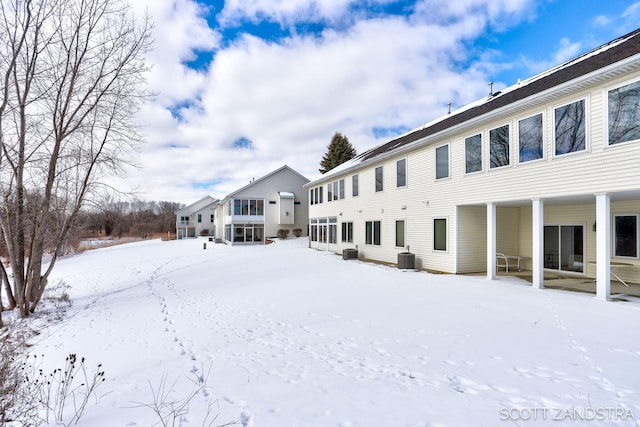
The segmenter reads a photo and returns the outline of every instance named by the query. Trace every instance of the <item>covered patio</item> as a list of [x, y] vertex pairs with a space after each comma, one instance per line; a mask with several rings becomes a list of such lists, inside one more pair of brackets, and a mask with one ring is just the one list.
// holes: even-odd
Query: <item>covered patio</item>
[[[527, 280], [536, 288], [553, 288], [592, 293], [600, 299], [607, 300], [623, 295], [640, 296], [640, 191], [605, 193], [496, 202], [487, 202], [485, 206], [458, 206], [458, 273], [484, 270], [488, 279], [494, 280], [499, 275], [507, 274], [519, 276]], [[504, 258], [496, 257], [499, 252], [509, 257], [509, 272], [505, 271]], [[466, 245], [467, 234], [471, 234], [474, 245]], [[514, 267], [519, 260], [521, 271]]]

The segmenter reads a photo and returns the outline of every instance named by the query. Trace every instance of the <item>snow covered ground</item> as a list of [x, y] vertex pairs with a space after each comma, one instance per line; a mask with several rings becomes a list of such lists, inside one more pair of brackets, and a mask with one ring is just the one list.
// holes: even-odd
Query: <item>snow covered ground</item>
[[480, 277], [427, 274], [356, 261], [306, 248], [306, 239], [299, 237], [264, 246], [233, 247], [197, 239], [165, 242], [154, 240], [93, 250], [58, 261], [50, 283], [53, 288], [65, 285], [73, 303], [63, 320], [50, 326], [37, 335], [33, 353], [44, 354], [44, 370], [62, 365], [69, 352], [85, 357], [89, 368], [101, 362], [106, 373], [99, 404], [90, 403], [79, 426], [158, 426], [154, 412], [140, 404], [151, 404], [163, 378], [172, 391], [165, 400], [184, 398], [195, 387], [189, 376], [208, 377], [208, 388], [193, 399], [183, 425], [202, 425], [208, 402], [214, 402], [215, 426], [234, 421], [239, 425], [256, 427], [349, 426], [454, 426], [547, 425], [555, 418], [560, 425], [640, 425], [640, 302], [601, 302], [590, 295], [551, 290], [536, 290], [517, 278], [502, 278], [495, 283]]

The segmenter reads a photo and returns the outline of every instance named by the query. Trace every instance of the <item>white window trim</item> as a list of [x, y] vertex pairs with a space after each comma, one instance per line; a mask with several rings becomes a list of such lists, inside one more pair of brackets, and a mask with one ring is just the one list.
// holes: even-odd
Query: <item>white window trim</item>
[[628, 80], [616, 85], [608, 87], [603, 90], [603, 113], [604, 117], [603, 138], [605, 142], [604, 147], [606, 149], [614, 147], [623, 146], [632, 143], [637, 143], [640, 139], [633, 140], [627, 141], [613, 145], [609, 143], [609, 120], [608, 95], [611, 90], [614, 90], [640, 81], [640, 78], [636, 78], [634, 79]]
[[[516, 123], [515, 128], [515, 139], [514, 144], [516, 148], [515, 153], [515, 163], [518, 165], [525, 165], [545, 161], [547, 157], [547, 152], [546, 148], [547, 142], [546, 134], [547, 122], [547, 118], [544, 110], [535, 113], [524, 116], [515, 120]], [[521, 121], [537, 116], [538, 115], [542, 115], [542, 157], [538, 159], [530, 160], [522, 162], [520, 160], [520, 142], [519, 137], [520, 133], [519, 130]]]
[[[452, 155], [451, 150], [451, 142], [447, 142], [447, 143], [439, 145], [434, 148], [434, 177], [435, 181], [443, 181], [451, 179], [451, 159]], [[448, 160], [447, 158], [448, 164], [447, 163], [448, 170], [448, 174], [446, 177], [438, 178], [437, 175], [437, 150], [443, 146], [448, 146]]]
[[[617, 213], [612, 215], [612, 220], [611, 225], [612, 229], [611, 250], [611, 258], [622, 259], [635, 260], [640, 259], [640, 214], [634, 213]], [[636, 217], [636, 252], [637, 256], [625, 256], [615, 254], [616, 244], [616, 236], [615, 221], [616, 217], [623, 217], [626, 216], [632, 216]]]
[[[450, 244], [449, 239], [450, 235], [449, 228], [449, 218], [446, 216], [439, 216], [433, 217], [431, 223], [433, 228], [432, 237], [432, 241], [431, 248], [433, 253], [445, 254], [449, 252]], [[444, 250], [435, 249], [435, 220], [445, 220], [446, 228], [446, 249]]]
[[[397, 189], [402, 188], [407, 188], [408, 186], [408, 160], [407, 156], [402, 158], [396, 160], [396, 187]], [[405, 168], [405, 184], [401, 186], [398, 186], [397, 184], [398, 172], [397, 168], [398, 162], [404, 160]]]
[[[552, 134], [552, 147], [551, 158], [562, 158], [589, 153], [590, 151], [590, 131], [589, 133], [590, 125], [590, 107], [589, 96], [587, 96], [574, 99], [564, 103], [556, 105], [552, 109], [552, 124], [551, 128]], [[556, 110], [561, 107], [567, 106], [567, 105], [584, 100], [585, 116], [585, 150], [561, 154], [556, 154], [556, 133], [555, 118]]]
[[[405, 218], [396, 218], [393, 223], [394, 227], [394, 247], [397, 248], [401, 248], [403, 249], [407, 247], [407, 239], [408, 235], [407, 230], [407, 219]], [[396, 224], [399, 220], [404, 222], [404, 234], [403, 238], [404, 244], [403, 246], [396, 246], [397, 238], [396, 232], [397, 232]]]
[[[355, 174], [351, 175], [350, 185], [351, 191], [351, 197], [354, 198], [358, 198], [360, 193], [360, 183], [359, 174]], [[353, 188], [354, 190], [353, 181], [353, 177], [356, 176], [357, 186], [357, 195], [353, 195]]]
[[[385, 188], [384, 177], [384, 168], [383, 164], [378, 166], [374, 167], [374, 194], [383, 193]], [[377, 178], [376, 173], [379, 168], [381, 171], [381, 181], [382, 189], [380, 190], [377, 189]]]
[[[486, 137], [487, 141], [486, 148], [487, 170], [492, 171], [513, 167], [514, 163], [514, 154], [513, 144], [514, 138], [513, 131], [514, 127], [513, 123], [507, 122], [500, 125], [489, 127], [486, 132]], [[490, 131], [500, 128], [505, 126], [509, 126], [509, 146], [508, 144], [509, 152], [509, 163], [506, 165], [495, 167], [491, 167], [491, 148]]]
[[[382, 246], [382, 237], [381, 239], [382, 231], [382, 220], [378, 219], [374, 219], [376, 220], [365, 220], [365, 245], [372, 246]], [[371, 232], [372, 242], [367, 244], [366, 240], [366, 236], [367, 224], [369, 221], [372, 225], [371, 226]], [[375, 243], [376, 240], [375, 237], [376, 236], [374, 232], [375, 230], [375, 225], [374, 227], [375, 222], [379, 222], [380, 224], [380, 229], [378, 239], [380, 243], [378, 244]]]
[[[484, 172], [485, 166], [485, 152], [484, 148], [485, 144], [484, 145], [485, 136], [483, 130], [463, 137], [464, 165], [464, 169], [465, 175], [475, 175]], [[481, 148], [480, 153], [481, 151], [481, 166], [480, 170], [471, 172], [467, 172], [466, 167], [467, 155], [466, 139], [480, 135]]]

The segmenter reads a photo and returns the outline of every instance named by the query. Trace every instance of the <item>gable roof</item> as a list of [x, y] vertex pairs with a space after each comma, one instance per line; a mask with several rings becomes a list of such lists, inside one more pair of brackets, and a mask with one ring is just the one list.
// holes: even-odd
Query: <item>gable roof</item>
[[640, 28], [549, 70], [494, 94], [488, 98], [479, 100], [462, 108], [457, 111], [435, 120], [383, 144], [362, 153], [351, 160], [335, 168], [316, 180], [320, 181], [351, 169], [356, 169], [362, 164], [382, 157], [441, 133], [501, 109], [515, 104], [535, 95], [539, 95], [549, 90], [595, 72], [615, 63], [628, 59], [640, 54]]
[[284, 170], [287, 170], [293, 173], [302, 179], [305, 183], [309, 183], [309, 179], [299, 173], [287, 165], [283, 165], [283, 166], [279, 168], [260, 178], [256, 179], [243, 187], [227, 195], [223, 200], [226, 201], [236, 194], [240, 193], [253, 186]]
[[198, 211], [207, 207], [214, 204], [218, 203], [220, 201], [210, 196], [205, 196], [205, 197], [177, 211], [176, 214], [179, 214], [184, 212], [188, 212], [192, 213]]

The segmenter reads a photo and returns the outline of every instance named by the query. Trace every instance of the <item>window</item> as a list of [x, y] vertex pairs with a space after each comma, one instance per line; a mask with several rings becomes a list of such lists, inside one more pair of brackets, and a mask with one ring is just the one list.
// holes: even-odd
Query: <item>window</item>
[[353, 175], [352, 178], [352, 197], [356, 197], [359, 195], [358, 180], [358, 175]]
[[434, 221], [434, 250], [439, 251], [447, 251], [447, 220], [443, 218], [435, 218]]
[[544, 232], [543, 248], [544, 258], [544, 268], [584, 273], [584, 229], [583, 225], [544, 225]]
[[310, 198], [309, 196], [310, 204], [312, 205], [314, 204], [315, 196], [314, 192], [315, 193], [314, 189], [311, 189], [310, 192]]
[[197, 222], [200, 223], [202, 222], [202, 214], [198, 214], [197, 217]]
[[614, 257], [621, 257], [638, 258], [638, 215], [614, 215]]
[[322, 203], [323, 189], [322, 185], [312, 190], [312, 195], [311, 193], [312, 199], [311, 204], [318, 204]]
[[482, 170], [482, 138], [480, 133], [476, 135], [472, 136], [465, 139], [465, 151], [466, 173], [478, 172]]
[[559, 107], [555, 109], [555, 155], [561, 155], [574, 152], [584, 151], [586, 147], [585, 99], [573, 103]]
[[383, 168], [384, 167], [380, 166], [375, 168], [375, 192], [379, 192], [383, 191]]
[[342, 180], [332, 182], [327, 184], [328, 194], [328, 201], [336, 200], [340, 199], [344, 199], [344, 179], [340, 179]]
[[190, 221], [189, 220], [189, 216], [182, 216], [181, 215], [180, 220], [181, 225], [188, 225]]
[[329, 223], [328, 228], [328, 243], [332, 244], [336, 244], [337, 242], [337, 218], [335, 217], [330, 217], [328, 220]]
[[402, 160], [398, 160], [396, 164], [397, 168], [397, 187], [402, 187], [406, 186], [407, 171], [406, 170], [406, 159], [400, 159]]
[[505, 125], [500, 127], [489, 130], [490, 160], [490, 168], [495, 168], [510, 165], [510, 155], [509, 150], [510, 140], [509, 125]]
[[449, 177], [449, 145], [444, 145], [436, 148], [436, 179], [441, 179]]
[[214, 221], [214, 214], [211, 214], [210, 217], [210, 222], [213, 223]]
[[381, 227], [381, 221], [367, 221], [365, 224], [365, 244], [380, 245], [381, 243], [380, 237]]
[[527, 118], [523, 119], [518, 122], [519, 160], [521, 163], [543, 158], [543, 118], [541, 113]]
[[262, 242], [264, 234], [264, 224], [238, 224], [233, 227], [233, 243], [241, 243]]
[[342, 224], [342, 228], [341, 241], [343, 242], [352, 243], [353, 241], [353, 222], [343, 222]]
[[640, 81], [639, 81], [608, 91], [608, 127], [609, 145], [612, 145], [629, 141], [640, 140]]
[[234, 215], [238, 215], [247, 216], [247, 215], [258, 216], [264, 215], [264, 200], [260, 199], [234, 199]]
[[310, 233], [310, 240], [314, 242], [318, 242], [318, 220], [317, 218], [313, 218], [310, 222], [311, 222]]
[[403, 220], [397, 220], [395, 224], [396, 224], [396, 242], [395, 246], [398, 247], [404, 247], [405, 245], [405, 221]]

